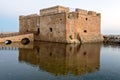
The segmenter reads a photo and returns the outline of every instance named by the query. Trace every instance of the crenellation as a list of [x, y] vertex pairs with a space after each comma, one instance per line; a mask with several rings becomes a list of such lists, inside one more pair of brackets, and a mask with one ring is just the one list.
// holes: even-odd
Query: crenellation
[[94, 11], [88, 11], [88, 15], [96, 16], [98, 14]]
[[76, 8], [76, 12], [77, 12], [82, 15], [87, 15], [88, 13], [88, 11], [86, 10]]
[[99, 13], [95, 14], [100, 17], [101, 17], [101, 14]]
[[21, 15], [20, 17], [19, 15], [19, 20], [21, 20], [25, 18], [25, 16]]
[[54, 14], [64, 12], [69, 12], [69, 8], [61, 6], [54, 6], [56, 7], [52, 7], [43, 9], [40, 10], [40, 15], [42, 16], [43, 15]]
[[75, 12], [70, 12], [68, 16], [69, 19], [76, 19], [80, 16], [77, 15], [79, 14]]

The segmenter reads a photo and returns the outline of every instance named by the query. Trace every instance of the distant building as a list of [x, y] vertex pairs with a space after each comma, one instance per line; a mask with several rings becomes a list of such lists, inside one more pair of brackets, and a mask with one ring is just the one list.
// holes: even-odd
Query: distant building
[[103, 41], [103, 35], [102, 37], [100, 28], [101, 24], [101, 17], [100, 13], [97, 13], [93, 11], [88, 11], [80, 9], [76, 9], [74, 12], [70, 12], [70, 9], [68, 7], [58, 6], [54, 6], [56, 7], [52, 7], [40, 10], [40, 15], [35, 14], [24, 16], [20, 16], [19, 19], [19, 32], [24, 34], [25, 33], [33, 32], [34, 34], [34, 40], [47, 41], [53, 42], [70, 43], [78, 43], [95, 42], [99, 42]]

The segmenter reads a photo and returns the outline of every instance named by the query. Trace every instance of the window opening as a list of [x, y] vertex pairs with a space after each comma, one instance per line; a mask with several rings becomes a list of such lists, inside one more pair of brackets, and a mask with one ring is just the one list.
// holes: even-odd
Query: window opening
[[50, 28], [50, 32], [52, 32], [52, 28]]
[[38, 27], [37, 33], [39, 34], [40, 33], [40, 29]]
[[87, 33], [87, 30], [84, 30], [85, 33]]

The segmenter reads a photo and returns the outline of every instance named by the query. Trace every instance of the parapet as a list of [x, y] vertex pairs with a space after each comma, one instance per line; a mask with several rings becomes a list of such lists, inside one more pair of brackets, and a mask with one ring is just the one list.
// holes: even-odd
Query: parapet
[[97, 13], [97, 16], [101, 17], [101, 14], [99, 13]]
[[32, 14], [28, 15], [23, 15], [19, 16], [19, 19], [21, 19], [33, 17], [40, 16], [37, 14]]
[[79, 9], [77, 7], [76, 12], [79, 12], [77, 13], [82, 14], [87, 15], [88, 13], [88, 11], [87, 10]]
[[40, 10], [40, 14], [41, 16], [44, 15], [52, 14], [65, 12], [69, 12], [69, 8], [67, 7], [59, 6], [55, 6], [53, 7], [42, 9]]
[[29, 14], [31, 15], [26, 15], [29, 16], [38, 16], [38, 14]]
[[94, 12], [96, 11], [88, 11], [88, 15], [95, 16], [99, 16], [100, 18], [101, 14], [99, 13]]
[[96, 16], [98, 14], [96, 12], [92, 11], [88, 11], [88, 15]]
[[76, 12], [77, 12], [82, 15], [86, 15], [97, 16], [101, 16], [101, 14], [99, 13], [94, 12], [96, 11], [89, 11], [77, 8], [76, 7]]
[[26, 18], [24, 17], [26, 16], [22, 15], [20, 17], [19, 15], [19, 20], [22, 19]]

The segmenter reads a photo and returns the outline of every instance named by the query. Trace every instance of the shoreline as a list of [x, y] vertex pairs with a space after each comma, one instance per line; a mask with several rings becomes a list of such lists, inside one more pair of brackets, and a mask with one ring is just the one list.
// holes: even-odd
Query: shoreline
[[103, 43], [108, 44], [120, 44], [120, 35], [103, 35], [104, 40]]

